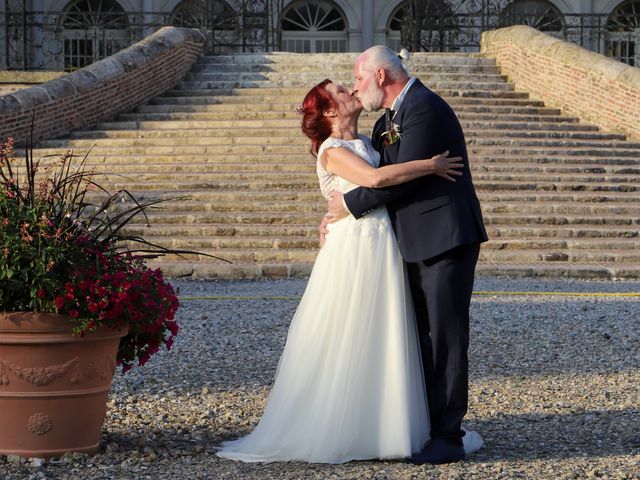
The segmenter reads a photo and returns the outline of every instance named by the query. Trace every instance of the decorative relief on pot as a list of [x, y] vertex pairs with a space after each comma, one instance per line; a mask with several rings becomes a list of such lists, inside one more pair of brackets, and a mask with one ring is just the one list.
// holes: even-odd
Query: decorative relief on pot
[[0, 385], [8, 385], [9, 381], [5, 371], [11, 371], [19, 378], [35, 386], [44, 386], [63, 376], [80, 360], [77, 357], [62, 365], [54, 365], [46, 367], [20, 367], [9, 363], [0, 359]]
[[0, 359], [0, 386], [4, 386], [9, 385], [10, 381], [8, 375], [10, 371], [17, 377], [35, 386], [45, 386], [71, 372], [70, 383], [74, 385], [86, 380], [98, 379], [105, 381], [113, 377], [117, 364], [114, 358], [108, 356], [101, 360], [89, 362], [83, 365], [77, 356], [63, 365], [54, 365], [46, 367], [22, 367], [14, 365], [4, 360]]
[[36, 386], [44, 386], [65, 375], [78, 360], [77, 357], [62, 365], [55, 365], [47, 367], [37, 368], [27, 368], [13, 367], [12, 370], [18, 377]]
[[115, 372], [117, 365], [115, 359], [107, 355], [102, 361], [89, 362], [83, 365], [76, 364], [69, 382], [74, 385], [86, 380], [98, 379], [105, 381], [112, 378]]
[[39, 435], [43, 435], [50, 431], [52, 427], [50, 420], [48, 416], [42, 413], [35, 413], [29, 418], [28, 423], [28, 427], [34, 434]]

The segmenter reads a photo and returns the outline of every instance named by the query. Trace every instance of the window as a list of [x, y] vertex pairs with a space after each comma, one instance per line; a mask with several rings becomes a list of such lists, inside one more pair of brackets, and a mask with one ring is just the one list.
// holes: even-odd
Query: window
[[129, 42], [129, 35], [127, 29], [129, 24], [127, 16], [121, 6], [115, 0], [78, 0], [68, 5], [62, 18], [64, 58], [64, 71], [72, 71], [88, 65], [100, 59], [107, 57], [128, 46]]
[[443, 0], [430, 0], [420, 1], [413, 0], [401, 3], [392, 14], [387, 25], [387, 45], [395, 51], [399, 51], [403, 46], [413, 51], [459, 51], [458, 39], [459, 30], [457, 17], [453, 13], [449, 5]]
[[292, 3], [284, 12], [282, 19], [282, 50], [302, 53], [323, 53], [346, 52], [348, 45], [347, 23], [344, 15], [336, 5], [327, 1], [300, 1]]
[[211, 30], [233, 30], [237, 27], [238, 15], [226, 2], [217, 0], [210, 1], [204, 0], [183, 0], [173, 11], [170, 18], [170, 23], [175, 26], [194, 28], [205, 28]]
[[607, 33], [607, 39], [605, 49], [606, 55], [633, 66], [640, 65], [640, 54], [638, 54], [636, 46], [640, 41], [640, 0], [630, 0], [621, 4], [613, 10], [607, 21], [606, 27]]
[[557, 7], [545, 0], [516, 0], [500, 11], [498, 22], [498, 26], [525, 25], [530, 26], [544, 32], [559, 32], [563, 29], [562, 14]]

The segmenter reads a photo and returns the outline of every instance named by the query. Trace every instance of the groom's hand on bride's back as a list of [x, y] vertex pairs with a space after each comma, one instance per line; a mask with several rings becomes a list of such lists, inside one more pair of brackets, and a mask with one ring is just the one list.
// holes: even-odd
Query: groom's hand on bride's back
[[328, 225], [342, 219], [349, 215], [349, 211], [345, 209], [345, 205], [343, 199], [343, 194], [335, 191], [330, 194], [328, 202], [328, 211], [323, 218], [319, 226], [320, 246], [323, 246], [329, 232]]
[[330, 222], [331, 218], [330, 213], [326, 213], [321, 222], [319, 226], [319, 237], [320, 246], [321, 248], [324, 244], [326, 239], [326, 237], [329, 232], [327, 226]]
[[330, 195], [328, 201], [328, 211], [330, 219], [329, 223], [333, 223], [344, 218], [349, 215], [350, 212], [347, 210], [346, 205], [344, 201], [344, 195], [339, 192], [333, 191]]

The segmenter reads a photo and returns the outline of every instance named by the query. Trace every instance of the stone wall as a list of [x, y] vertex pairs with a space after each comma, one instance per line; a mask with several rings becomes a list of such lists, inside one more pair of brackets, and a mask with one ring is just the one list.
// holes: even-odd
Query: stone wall
[[0, 140], [12, 135], [17, 143], [23, 143], [28, 137], [34, 118], [34, 140], [63, 136], [74, 129], [91, 126], [114, 118], [117, 114], [131, 109], [177, 84], [203, 52], [205, 39], [201, 33], [195, 30], [171, 27], [165, 27], [143, 40], [124, 50], [84, 68], [42, 84], [0, 96]]
[[566, 113], [577, 116], [583, 121], [595, 124], [605, 130], [623, 133], [631, 139], [640, 139], [640, 69], [636, 68], [547, 35], [527, 26], [516, 26], [482, 33], [481, 52], [496, 59], [502, 73], [515, 83], [517, 89], [529, 92], [533, 97], [541, 99], [550, 106], [559, 107]]

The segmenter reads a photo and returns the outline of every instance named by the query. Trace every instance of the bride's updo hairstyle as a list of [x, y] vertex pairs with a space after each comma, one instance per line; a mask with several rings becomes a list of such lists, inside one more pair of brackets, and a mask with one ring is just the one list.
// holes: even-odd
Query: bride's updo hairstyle
[[330, 79], [326, 79], [315, 86], [306, 94], [301, 107], [298, 111], [302, 116], [302, 121], [301, 128], [303, 133], [311, 139], [311, 153], [316, 157], [320, 145], [331, 135], [331, 124], [328, 118], [324, 116], [324, 112], [335, 107], [335, 103], [329, 92], [325, 88], [327, 84], [333, 83]]

